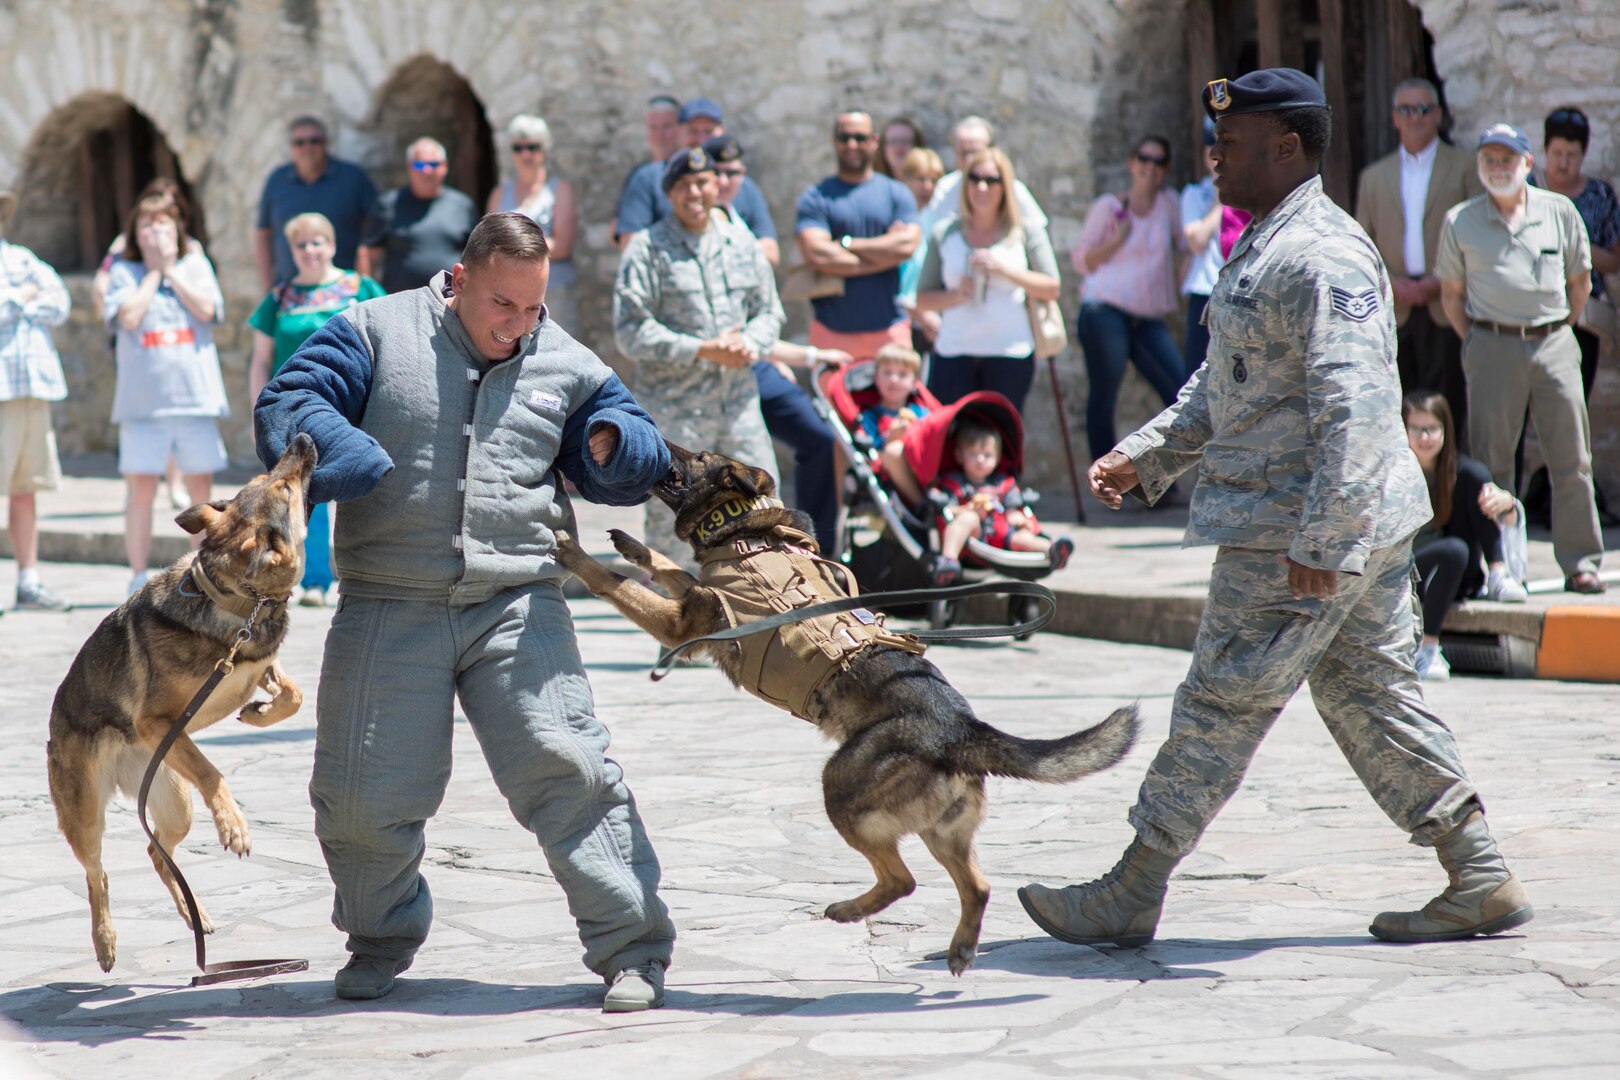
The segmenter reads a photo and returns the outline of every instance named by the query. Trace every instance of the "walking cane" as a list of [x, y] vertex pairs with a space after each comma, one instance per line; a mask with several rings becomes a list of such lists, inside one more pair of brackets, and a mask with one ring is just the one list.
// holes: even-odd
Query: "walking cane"
[[1075, 502], [1076, 522], [1081, 523], [1087, 521], [1082, 501], [1082, 490], [1078, 473], [1059, 379], [1055, 365], [1055, 356], [1047, 357], [1054, 401], [1057, 409], [1059, 425]]

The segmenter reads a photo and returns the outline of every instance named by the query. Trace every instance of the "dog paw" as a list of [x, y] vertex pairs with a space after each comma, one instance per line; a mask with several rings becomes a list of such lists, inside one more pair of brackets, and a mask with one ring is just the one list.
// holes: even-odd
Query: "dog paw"
[[109, 926], [104, 928], [93, 931], [93, 941], [97, 960], [102, 972], [110, 972], [116, 963], [116, 932]]
[[619, 529], [609, 529], [609, 535], [616, 550], [627, 562], [641, 569], [650, 569], [652, 558], [652, 552], [645, 544]]
[[[213, 934], [216, 928], [205, 908], [199, 902], [198, 911], [201, 931], [205, 934]], [[179, 908], [179, 913], [188, 928], [193, 928], [189, 912], [182, 904]]]
[[976, 959], [976, 945], [972, 944], [958, 945], [954, 943], [948, 955], [948, 966], [951, 973], [955, 976], [960, 976], [973, 965]]
[[215, 814], [215, 822], [221, 844], [226, 849], [240, 857], [249, 855], [251, 846], [248, 827], [238, 810], [233, 806]]
[[825, 911], [825, 917], [833, 921], [843, 923], [851, 923], [860, 921], [866, 916], [863, 908], [856, 901], [842, 901], [830, 905]]
[[559, 562], [566, 567], [571, 568], [590, 558], [578, 542], [577, 538], [570, 532], [559, 530], [554, 532], [556, 556]]

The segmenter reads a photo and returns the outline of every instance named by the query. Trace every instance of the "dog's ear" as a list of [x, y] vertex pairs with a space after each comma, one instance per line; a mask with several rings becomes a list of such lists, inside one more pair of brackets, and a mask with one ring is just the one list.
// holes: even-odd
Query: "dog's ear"
[[726, 477], [728, 483], [736, 488], [752, 499], [758, 497], [759, 491], [749, 471], [742, 469], [727, 470]]
[[195, 535], [204, 531], [225, 512], [229, 505], [229, 500], [216, 500], [210, 503], [200, 504], [190, 507], [177, 516], [175, 521], [186, 533]]

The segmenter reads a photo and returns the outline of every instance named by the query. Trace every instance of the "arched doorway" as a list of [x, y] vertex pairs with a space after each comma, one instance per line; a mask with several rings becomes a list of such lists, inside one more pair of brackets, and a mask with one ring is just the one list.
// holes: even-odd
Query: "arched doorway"
[[1422, 24], [1421, 15], [1409, 0], [1188, 0], [1186, 23], [1191, 91], [1194, 105], [1195, 130], [1202, 122], [1201, 94], [1208, 81], [1273, 66], [1292, 66], [1315, 75], [1322, 83], [1335, 118], [1335, 134], [1323, 171], [1324, 187], [1339, 204], [1348, 207], [1361, 169], [1394, 149], [1396, 136], [1390, 121], [1390, 101], [1394, 86], [1403, 79], [1420, 75], [1441, 86], [1433, 55], [1433, 40]]
[[18, 193], [19, 203], [12, 239], [30, 248], [61, 273], [95, 270], [145, 184], [159, 176], [177, 180], [193, 209], [192, 234], [207, 241], [201, 210], [168, 142], [146, 115], [121, 97], [110, 94], [86, 94], [55, 110], [40, 124], [26, 151]]
[[364, 130], [373, 137], [364, 163], [381, 189], [401, 185], [406, 181], [405, 151], [414, 140], [427, 135], [445, 145], [449, 163], [447, 183], [469, 195], [480, 208], [499, 179], [492, 132], [482, 104], [467, 81], [449, 65], [423, 54], [400, 65], [376, 94], [376, 107]]

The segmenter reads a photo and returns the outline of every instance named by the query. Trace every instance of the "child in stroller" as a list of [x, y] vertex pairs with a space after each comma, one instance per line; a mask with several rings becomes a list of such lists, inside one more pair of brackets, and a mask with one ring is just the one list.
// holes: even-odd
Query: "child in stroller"
[[928, 414], [930, 407], [917, 392], [921, 368], [921, 357], [913, 349], [890, 343], [878, 351], [873, 364], [873, 384], [878, 396], [877, 402], [862, 410], [857, 419], [860, 434], [876, 449], [882, 472], [913, 507], [924, 502], [924, 492], [904, 460], [904, 437], [914, 421]]
[[996, 427], [970, 416], [960, 417], [951, 435], [958, 468], [940, 473], [929, 492], [941, 512], [940, 550], [931, 575], [936, 586], [955, 585], [962, 575], [961, 554], [969, 539], [975, 537], [992, 548], [1045, 554], [1051, 570], [1065, 566], [1073, 550], [1073, 542], [1065, 537], [1054, 539], [1043, 535], [1033, 512], [1029, 510], [1016, 478], [1001, 470], [1002, 438]]

